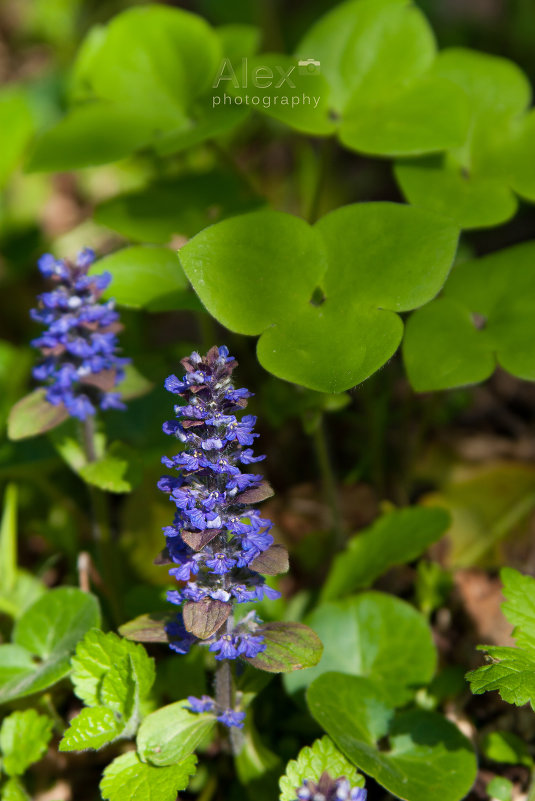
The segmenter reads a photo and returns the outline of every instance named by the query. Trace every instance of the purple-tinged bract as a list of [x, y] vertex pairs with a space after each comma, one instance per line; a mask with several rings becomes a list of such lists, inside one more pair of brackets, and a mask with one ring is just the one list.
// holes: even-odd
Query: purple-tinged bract
[[254, 431], [256, 419], [253, 415], [238, 416], [245, 407], [250, 393], [245, 389], [234, 389], [232, 373], [237, 364], [226, 347], [213, 347], [204, 358], [195, 352], [181, 362], [186, 371], [182, 378], [170, 375], [165, 382], [166, 389], [180, 398], [181, 402], [175, 406], [176, 418], [165, 423], [162, 430], [182, 442], [185, 448], [175, 456], [162, 458], [163, 464], [176, 471], [176, 475], [163, 477], [158, 485], [176, 507], [173, 524], [164, 528], [169, 558], [173, 564], [169, 573], [182, 584], [180, 588], [169, 592], [168, 601], [184, 607], [182, 617], [168, 628], [172, 647], [182, 654], [195, 639], [195, 604], [202, 602], [220, 610], [227, 605], [227, 613], [210, 635], [201, 637], [218, 660], [254, 657], [265, 649], [264, 639], [259, 630], [260, 621], [252, 612], [236, 624], [228, 611], [232, 604], [279, 597], [279, 593], [266, 585], [263, 577], [254, 567], [255, 560], [272, 546], [271, 522], [261, 517], [260, 512], [251, 505], [257, 497], [267, 497], [262, 488], [265, 484], [261, 475], [244, 472], [243, 466], [260, 461], [264, 456], [255, 456], [251, 446], [258, 435]]
[[325, 772], [317, 783], [309, 779], [305, 779], [300, 787], [296, 789], [296, 796], [295, 801], [366, 801], [367, 797], [367, 790], [361, 787], [352, 787], [349, 781], [344, 777], [333, 779]]
[[87, 248], [79, 253], [74, 264], [45, 253], [37, 263], [43, 276], [52, 282], [51, 290], [38, 295], [38, 307], [30, 312], [33, 320], [44, 325], [46, 330], [30, 343], [41, 351], [44, 359], [33, 369], [33, 376], [46, 387], [46, 399], [55, 406], [63, 404], [70, 415], [83, 420], [96, 413], [96, 409], [124, 409], [119, 393], [112, 390], [124, 378], [124, 367], [130, 360], [118, 357], [117, 331], [121, 329], [113, 301], [101, 302], [101, 295], [112, 279], [110, 274], [88, 275], [88, 271], [95, 260], [94, 252]]

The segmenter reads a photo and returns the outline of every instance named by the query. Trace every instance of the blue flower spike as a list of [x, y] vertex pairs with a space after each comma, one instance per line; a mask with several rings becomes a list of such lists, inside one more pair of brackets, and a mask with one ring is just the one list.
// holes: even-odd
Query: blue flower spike
[[[214, 347], [203, 358], [196, 351], [181, 361], [186, 371], [182, 378], [172, 375], [165, 382], [166, 389], [181, 399], [175, 407], [176, 418], [165, 423], [163, 429], [165, 433], [178, 439], [184, 447], [176, 456], [162, 458], [163, 465], [176, 471], [174, 475], [161, 478], [158, 485], [176, 508], [173, 524], [164, 528], [167, 546], [161, 561], [171, 564], [169, 572], [181, 585], [168, 593], [168, 601], [181, 607], [179, 617], [167, 627], [171, 649], [185, 654], [193, 642], [205, 643], [218, 660], [252, 659], [266, 649], [259, 618], [252, 611], [235, 623], [232, 613], [234, 604], [278, 598], [280, 594], [267, 585], [262, 574], [267, 552], [273, 547], [272, 522], [263, 518], [252, 505], [270, 496], [273, 492], [261, 475], [243, 471], [243, 466], [263, 460], [264, 456], [255, 456], [252, 447], [258, 434], [253, 431], [257, 419], [253, 415], [238, 416], [246, 406], [251, 393], [245, 389], [235, 389], [231, 375], [237, 364], [226, 347]], [[223, 710], [218, 710], [224, 724], [233, 719]]]
[[51, 282], [52, 289], [38, 296], [38, 307], [30, 312], [31, 319], [47, 327], [43, 334], [31, 342], [32, 346], [40, 350], [44, 359], [33, 369], [33, 377], [45, 385], [47, 401], [55, 406], [63, 405], [71, 416], [83, 420], [95, 414], [98, 409], [124, 409], [119, 393], [113, 390], [124, 377], [124, 367], [130, 360], [118, 356], [117, 330], [120, 330], [119, 315], [115, 310], [113, 301], [102, 302], [101, 295], [111, 281], [111, 274], [87, 275], [96, 258], [92, 249], [86, 248], [79, 253], [74, 263], [46, 254], [39, 259], [38, 266], [43, 276]]
[[327, 773], [323, 773], [320, 779], [317, 783], [307, 779], [304, 780], [302, 786], [296, 789], [296, 796], [295, 801], [366, 801], [367, 797], [367, 790], [361, 787], [352, 787], [349, 781], [344, 777], [333, 780]]

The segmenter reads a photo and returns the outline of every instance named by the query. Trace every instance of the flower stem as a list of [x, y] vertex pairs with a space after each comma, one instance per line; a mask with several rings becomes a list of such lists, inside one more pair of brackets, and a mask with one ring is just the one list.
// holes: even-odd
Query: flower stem
[[[121, 563], [117, 553], [111, 531], [108, 499], [107, 494], [91, 484], [87, 484], [91, 507], [91, 518], [93, 538], [98, 550], [101, 574], [104, 580], [111, 613], [116, 625], [123, 621], [122, 605], [121, 578], [122, 574]], [[82, 438], [85, 455], [88, 462], [93, 462], [97, 460], [95, 441], [95, 427], [93, 418], [87, 417], [82, 424]]]
[[313, 440], [316, 456], [320, 470], [324, 489], [325, 496], [330, 507], [332, 520], [332, 526], [336, 549], [341, 550], [344, 546], [346, 538], [343, 524], [343, 520], [338, 496], [336, 480], [330, 456], [324, 425], [324, 418], [322, 416], [313, 434]]

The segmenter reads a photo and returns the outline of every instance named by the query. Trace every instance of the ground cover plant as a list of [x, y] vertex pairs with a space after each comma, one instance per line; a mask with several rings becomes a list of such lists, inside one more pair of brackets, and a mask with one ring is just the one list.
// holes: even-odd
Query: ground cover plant
[[197, 0], [176, 3], [76, 0], [5, 2], [0, 9], [0, 373], [2, 377], [0, 473], [0, 801], [242, 801], [486, 801], [535, 800], [535, 549], [535, 241], [534, 7], [529, 3], [381, 0], [293, 3]]

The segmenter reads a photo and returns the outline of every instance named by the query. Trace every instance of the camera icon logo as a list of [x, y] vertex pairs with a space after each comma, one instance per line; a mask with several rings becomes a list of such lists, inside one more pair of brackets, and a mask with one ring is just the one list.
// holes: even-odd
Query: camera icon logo
[[320, 74], [320, 61], [312, 58], [301, 60], [298, 61], [298, 71], [300, 75], [315, 75]]

